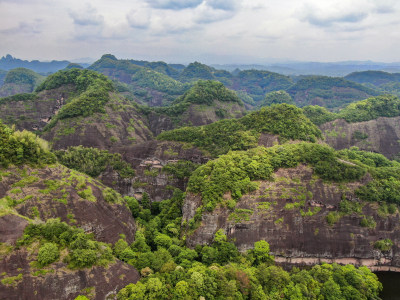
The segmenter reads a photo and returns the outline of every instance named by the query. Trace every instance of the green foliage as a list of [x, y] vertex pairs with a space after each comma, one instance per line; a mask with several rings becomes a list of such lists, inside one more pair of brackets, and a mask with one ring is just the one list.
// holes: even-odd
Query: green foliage
[[57, 219], [49, 219], [45, 224], [30, 224], [25, 228], [23, 237], [17, 243], [18, 246], [29, 245], [36, 240], [45, 242], [43, 246], [39, 249], [38, 258], [38, 262], [42, 265], [50, 264], [58, 259], [59, 255], [59, 249], [67, 248], [68, 252], [67, 260], [69, 268], [81, 268], [90, 267], [96, 264], [101, 265], [105, 265], [113, 260], [112, 250], [109, 245], [94, 240], [92, 234], [85, 234], [83, 230], [68, 225], [64, 222], [61, 222]]
[[400, 100], [398, 97], [390, 95], [385, 95], [381, 96], [373, 97], [367, 99], [350, 104], [339, 112], [337, 118], [342, 118], [351, 123], [355, 122], [359, 122], [371, 120], [375, 119], [379, 117], [394, 117], [400, 115]]
[[45, 243], [39, 250], [37, 259], [39, 263], [41, 266], [45, 266], [54, 262], [58, 259], [60, 255], [59, 250], [56, 244], [54, 243]]
[[113, 189], [108, 187], [102, 191], [102, 195], [103, 195], [105, 201], [109, 203], [122, 203], [122, 198], [120, 194]]
[[206, 65], [202, 64], [198, 62], [193, 62], [195, 63], [190, 63], [181, 73], [179, 77], [179, 81], [186, 82], [195, 81], [199, 79], [208, 80], [212, 80], [216, 78], [212, 75], [213, 69]]
[[55, 156], [49, 150], [47, 142], [39, 138], [31, 132], [27, 131], [14, 131], [0, 122], [0, 166], [5, 167], [11, 164], [18, 165], [26, 164], [37, 165], [42, 165], [48, 163], [55, 163]]
[[217, 81], [207, 80], [200, 80], [196, 82], [194, 86], [187, 91], [184, 95], [176, 100], [175, 103], [180, 103], [182, 102], [199, 104], [212, 105], [215, 101], [226, 102], [236, 102], [242, 105], [244, 104], [242, 102], [235, 92], [228, 89], [221, 83]]
[[[333, 113], [319, 106], [305, 106], [303, 109], [304, 113], [314, 124], [319, 125], [337, 119], [344, 119], [350, 123], [366, 121], [372, 120], [381, 117], [395, 117], [400, 115], [400, 100], [398, 97], [391, 95], [380, 95], [382, 96], [371, 97], [367, 99], [352, 103], [348, 105], [337, 113]], [[365, 133], [355, 132], [354, 139], [364, 139], [368, 137]]]
[[341, 216], [338, 212], [334, 211], [332, 212], [328, 212], [330, 213], [326, 216], [326, 220], [329, 225], [332, 226], [337, 222], [340, 220]]
[[288, 89], [293, 83], [290, 77], [286, 76], [276, 73], [267, 71], [255, 70], [244, 70], [246, 71], [241, 71], [232, 79], [237, 87], [236, 89], [245, 91], [248, 95], [252, 97], [256, 102], [262, 100], [265, 94], [269, 92], [275, 91], [284, 90]]
[[323, 107], [316, 105], [309, 105], [303, 107], [303, 112], [307, 118], [309, 118], [311, 122], [318, 126], [333, 120], [337, 118], [335, 114], [329, 111], [324, 107]]
[[287, 91], [295, 100], [296, 104], [301, 107], [312, 104], [317, 104], [329, 108], [339, 107], [345, 104], [363, 99], [367, 95], [376, 96], [380, 93], [375, 90], [356, 83], [352, 82], [340, 77], [314, 76], [307, 76], [297, 81], [296, 84], [289, 88]]
[[32, 101], [37, 99], [37, 94], [33, 93], [20, 93], [22, 94], [18, 94], [2, 98], [0, 98], [0, 104], [3, 104], [11, 102], [24, 101]]
[[54, 127], [58, 120], [80, 116], [89, 116], [97, 112], [105, 112], [104, 105], [110, 100], [109, 93], [114, 90], [112, 82], [105, 76], [99, 73], [87, 69], [83, 70], [75, 68], [68, 70], [63, 70], [49, 76], [36, 90], [38, 92], [57, 88], [64, 85], [74, 85], [78, 93], [76, 97], [70, 99], [68, 103], [62, 107], [58, 113], [47, 126], [47, 129]]
[[96, 148], [86, 148], [82, 146], [75, 147], [70, 147], [66, 150], [54, 151], [60, 163], [68, 167], [87, 174], [93, 177], [97, 177], [108, 168], [110, 168], [118, 173], [123, 178], [130, 178], [134, 176], [135, 172], [131, 166], [126, 162], [122, 160], [121, 155], [117, 153], [113, 154], [110, 153], [106, 150], [100, 150]]
[[278, 91], [276, 91], [270, 92], [266, 94], [264, 99], [260, 104], [260, 106], [270, 106], [274, 104], [280, 104], [284, 103], [289, 104], [294, 104], [294, 102], [291, 96], [286, 92], [282, 90]]
[[230, 150], [244, 150], [257, 146], [259, 134], [263, 132], [278, 134], [285, 139], [296, 139], [310, 141], [314, 141], [322, 136], [320, 130], [305, 117], [300, 109], [295, 106], [284, 104], [264, 108], [259, 111], [250, 114], [240, 119], [222, 120], [208, 125], [196, 127], [185, 127], [161, 133], [157, 138], [161, 140], [172, 140], [191, 143], [196, 146], [208, 151], [215, 156], [226, 153]]
[[159, 91], [164, 92], [170, 95], [180, 95], [184, 93], [189, 87], [188, 85], [182, 83], [175, 80], [168, 76], [152, 70], [148, 69], [142, 68], [132, 76], [132, 81], [137, 84], [141, 87], [148, 88]]
[[145, 209], [150, 209], [151, 205], [149, 196], [147, 192], [144, 192], [142, 196], [141, 203], [142, 207]]
[[374, 248], [375, 248], [381, 251], [388, 251], [392, 248], [394, 244], [393, 243], [390, 239], [384, 239], [382, 240], [376, 241], [374, 244]]
[[32, 90], [44, 80], [43, 76], [29, 69], [23, 68], [16, 68], [7, 72], [7, 74], [4, 80], [5, 84], [9, 83], [14, 84], [26, 84], [31, 86]]
[[190, 161], [184, 160], [179, 160], [178, 162], [166, 164], [162, 169], [162, 171], [171, 174], [175, 177], [179, 179], [182, 179], [189, 178], [193, 172], [195, 170], [198, 168], [199, 164], [194, 163]]
[[260, 147], [244, 151], [229, 152], [227, 155], [222, 155], [217, 159], [208, 162], [195, 170], [189, 180], [187, 191], [195, 193], [201, 194], [204, 208], [211, 211], [216, 207], [218, 203], [224, 202], [223, 197], [228, 192], [235, 201], [239, 200], [243, 194], [248, 192], [256, 188], [254, 180], [269, 180], [274, 170], [281, 168], [288, 168], [295, 167], [300, 163], [306, 163], [311, 165], [317, 175], [326, 180], [339, 181], [352, 181], [360, 179], [365, 173], [365, 168], [355, 165], [342, 162], [337, 159], [335, 151], [330, 147], [317, 144], [304, 143], [279, 145], [269, 148]]

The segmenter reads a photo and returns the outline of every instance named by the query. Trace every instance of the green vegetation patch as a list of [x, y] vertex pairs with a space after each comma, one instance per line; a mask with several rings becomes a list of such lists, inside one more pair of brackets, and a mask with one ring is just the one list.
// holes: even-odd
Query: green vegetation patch
[[123, 178], [132, 178], [135, 174], [135, 172], [128, 162], [123, 161], [120, 154], [112, 154], [105, 150], [100, 150], [96, 148], [86, 148], [82, 146], [68, 148], [68, 150], [60, 150], [55, 152], [56, 155], [60, 163], [72, 169], [76, 170], [94, 177], [98, 176], [108, 168], [111, 168], [119, 174]]
[[31, 132], [27, 131], [14, 131], [0, 122], [0, 166], [6, 167], [11, 164], [18, 165], [26, 164], [37, 165], [49, 164], [55, 162], [55, 156], [49, 151], [49, 147], [47, 142], [39, 138]]
[[[216, 204], [223, 202], [223, 195], [230, 192], [231, 197], [236, 201], [240, 199], [242, 195], [256, 189], [258, 185], [253, 181], [258, 180], [269, 180], [274, 171], [280, 168], [291, 168], [295, 167], [300, 163], [305, 163], [310, 164], [313, 168], [315, 173], [323, 179], [337, 182], [358, 180], [365, 174], [366, 168], [358, 165], [345, 163], [340, 161], [336, 158], [337, 154], [332, 148], [322, 145], [302, 142], [304, 143], [279, 145], [269, 148], [260, 147], [244, 151], [231, 152], [216, 159], [208, 162], [195, 170], [189, 180], [187, 191], [195, 193], [201, 194], [204, 208], [211, 211], [218, 205]], [[303, 195], [299, 195], [301, 201]]]
[[215, 156], [226, 153], [230, 150], [243, 150], [255, 147], [257, 146], [259, 136], [261, 132], [277, 134], [283, 139], [294, 139], [309, 141], [315, 141], [322, 136], [320, 130], [305, 117], [301, 110], [292, 105], [282, 104], [264, 108], [259, 111], [250, 114], [240, 119], [222, 120], [208, 125], [196, 127], [185, 127], [161, 133], [157, 138], [161, 140], [170, 140], [190, 143], [207, 151]]
[[42, 243], [38, 253], [38, 262], [41, 266], [48, 265], [58, 260], [60, 251], [67, 249], [68, 254], [64, 261], [68, 263], [68, 267], [73, 269], [90, 267], [94, 265], [102, 265], [104, 266], [113, 261], [112, 251], [109, 245], [104, 243], [99, 242], [94, 239], [92, 234], [85, 234], [83, 230], [68, 225], [64, 222], [61, 222], [57, 219], [49, 219], [45, 224], [30, 224], [25, 228], [23, 237], [17, 242], [18, 246], [28, 246], [32, 243], [37, 240]]

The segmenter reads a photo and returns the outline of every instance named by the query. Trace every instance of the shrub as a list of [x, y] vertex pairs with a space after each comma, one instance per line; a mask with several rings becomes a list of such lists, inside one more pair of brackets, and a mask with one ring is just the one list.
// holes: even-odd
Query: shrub
[[389, 239], [384, 239], [382, 240], [376, 241], [374, 244], [374, 248], [375, 248], [381, 251], [388, 251], [392, 248], [393, 244], [393, 242]]
[[40, 265], [45, 266], [54, 262], [58, 259], [60, 255], [59, 250], [56, 244], [54, 243], [45, 243], [39, 250], [37, 259]]

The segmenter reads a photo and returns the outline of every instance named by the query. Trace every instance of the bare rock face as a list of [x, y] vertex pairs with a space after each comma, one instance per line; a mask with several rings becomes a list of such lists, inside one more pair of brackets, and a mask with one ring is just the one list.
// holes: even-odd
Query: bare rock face
[[75, 88], [71, 85], [66, 85], [57, 89], [41, 91], [35, 100], [13, 101], [6, 103], [0, 105], [0, 119], [9, 125], [15, 125], [17, 130], [22, 130], [24, 129], [32, 131], [40, 131], [49, 123], [51, 119], [66, 102], [70, 96], [75, 92]]
[[[0, 196], [15, 201], [16, 205], [10, 210], [11, 213], [32, 219], [39, 219], [44, 221], [50, 218], [59, 218], [69, 224], [83, 228], [87, 232], [93, 232], [97, 240], [109, 243], [114, 243], [120, 238], [119, 234], [124, 234], [129, 244], [133, 241], [136, 228], [134, 220], [129, 210], [124, 205], [107, 202], [104, 194], [105, 186], [86, 175], [70, 170], [60, 165], [42, 168], [44, 169], [22, 168], [9, 169], [9, 175], [3, 177]], [[14, 216], [5, 216], [0, 222], [16, 222]], [[7, 231], [6, 235], [12, 235], [14, 230], [18, 230], [18, 226]], [[19, 226], [23, 224], [28, 222], [22, 222]]]
[[41, 168], [22, 167], [18, 168], [14, 167], [2, 171], [2, 180], [0, 186], [0, 206], [2, 215], [0, 221], [0, 299], [73, 299], [79, 295], [86, 295], [91, 299], [114, 299], [117, 291], [130, 283], [135, 283], [140, 279], [140, 275], [135, 268], [118, 260], [111, 263], [106, 267], [98, 266], [82, 269], [69, 269], [62, 259], [67, 254], [62, 251], [60, 261], [38, 270], [35, 264], [40, 244], [35, 242], [28, 246], [15, 247], [16, 241], [21, 237], [28, 222], [41, 222], [51, 218], [59, 218], [68, 224], [82, 228], [86, 232], [93, 233], [96, 239], [108, 243], [114, 243], [120, 238], [120, 234], [124, 234], [128, 243], [133, 242], [136, 227], [130, 211], [123, 205], [110, 202], [105, 193], [105, 187], [97, 181], [87, 176], [58, 165]]
[[73, 146], [95, 147], [95, 148], [111, 150], [124, 145], [130, 145], [139, 144], [148, 140], [154, 136], [145, 124], [145, 120], [133, 105], [130, 104], [119, 95], [112, 93], [110, 99], [105, 108], [106, 113], [99, 113], [83, 118], [74, 118], [59, 120], [55, 126], [50, 131], [43, 133], [43, 138], [49, 141], [55, 150], [64, 149]]
[[347, 123], [345, 120], [341, 119], [326, 123], [320, 126], [320, 128], [324, 135], [327, 143], [334, 148], [338, 150], [348, 148], [352, 146], [356, 146], [363, 150], [381, 153], [387, 157], [393, 159], [396, 155], [400, 153], [400, 117], [386, 118], [388, 117], [381, 117], [377, 119], [363, 122], [351, 123]]
[[35, 273], [30, 264], [35, 258], [26, 248], [18, 250], [13, 250], [12, 253], [3, 258], [0, 264], [0, 269], [1, 279], [16, 278], [11, 282], [5, 283], [0, 283], [0, 299], [7, 299], [11, 300], [24, 299], [40, 300], [45, 299], [54, 300], [69, 299], [73, 299], [79, 295], [86, 295], [93, 299], [115, 299], [116, 292], [130, 283], [136, 283], [140, 278], [139, 273], [131, 266], [120, 261], [116, 261], [107, 267], [95, 266], [89, 268], [78, 270], [73, 270], [67, 269], [66, 264], [59, 262], [43, 269], [45, 274]]
[[[225, 207], [219, 207], [210, 213], [203, 213], [201, 224], [194, 232], [188, 235], [186, 240], [189, 247], [193, 247], [197, 244], [210, 244], [217, 229], [224, 229], [228, 237], [233, 240], [240, 250], [244, 251], [254, 247], [254, 243], [260, 240], [266, 240], [270, 245], [272, 254], [276, 256], [276, 262], [288, 265], [312, 265], [323, 262], [351, 263], [357, 265], [365, 265], [377, 270], [395, 270], [400, 271], [400, 229], [398, 225], [400, 220], [398, 212], [394, 214], [384, 214], [378, 211], [378, 204], [362, 202], [353, 195], [355, 189], [369, 180], [367, 175], [362, 182], [343, 184], [325, 183], [321, 180], [314, 177], [312, 169], [302, 164], [294, 169], [281, 169], [277, 171], [273, 182], [260, 181], [258, 190], [242, 197], [232, 212]], [[189, 221], [194, 215], [195, 211], [201, 204], [201, 197], [188, 193], [183, 208], [183, 221]], [[348, 203], [361, 207], [359, 212], [344, 212], [338, 208], [344, 197]], [[381, 251], [374, 246], [375, 242], [383, 239], [391, 239], [394, 245], [387, 251]], [[377, 224], [369, 227], [361, 227], [361, 221], [365, 218], [371, 218]], [[338, 218], [328, 223], [329, 217], [337, 214]]]
[[28, 224], [28, 221], [16, 215], [5, 215], [0, 217], [0, 243], [12, 244], [13, 243], [22, 235], [25, 228]]
[[163, 171], [162, 170], [165, 165], [178, 162], [180, 160], [185, 160], [200, 164], [207, 162], [209, 158], [203, 154], [200, 150], [194, 147], [189, 147], [177, 142], [171, 142], [154, 140], [128, 147], [115, 148], [114, 151], [121, 154], [124, 160], [131, 164], [136, 172], [136, 176], [131, 179], [126, 179], [120, 178], [113, 172], [100, 174], [102, 175], [98, 178], [106, 185], [114, 188], [123, 195], [133, 196], [140, 200], [142, 195], [145, 192], [149, 194], [151, 201], [161, 201], [169, 198], [172, 196], [174, 188], [185, 190], [188, 178], [178, 179]]

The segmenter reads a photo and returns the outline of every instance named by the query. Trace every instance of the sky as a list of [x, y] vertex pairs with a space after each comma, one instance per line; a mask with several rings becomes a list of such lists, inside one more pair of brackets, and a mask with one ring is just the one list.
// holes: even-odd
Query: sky
[[370, 60], [384, 62], [400, 62], [400, 1], [396, 0], [184, 0], [98, 0], [94, 1], [76, 0], [0, 0], [0, 56], [8, 54], [24, 59], [53, 60], [92, 58], [96, 60], [106, 53], [110, 53], [121, 59], [125, 58], [152, 61], [160, 60], [172, 63], [186, 63], [197, 61], [209, 64], [221, 64], [268, 63], [280, 61], [325, 61]]

